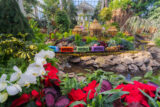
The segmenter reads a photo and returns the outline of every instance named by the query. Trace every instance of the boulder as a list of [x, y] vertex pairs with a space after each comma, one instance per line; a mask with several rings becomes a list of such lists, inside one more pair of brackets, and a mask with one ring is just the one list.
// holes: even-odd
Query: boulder
[[69, 61], [72, 63], [80, 63], [81, 59], [78, 57], [73, 57], [75, 58], [71, 58]]
[[133, 63], [133, 59], [131, 57], [125, 56], [127, 57], [121, 58], [121, 62], [126, 64], [127, 65], [132, 64]]
[[141, 66], [144, 64], [144, 58], [141, 56], [137, 57], [139, 58], [134, 59], [134, 64], [140, 67]]
[[132, 64], [128, 66], [129, 71], [131, 71], [133, 73], [139, 72], [140, 71], [138, 67], [134, 64]]
[[146, 72], [147, 69], [144, 63], [140, 68], [141, 71]]
[[83, 61], [87, 61], [92, 59], [92, 57], [90, 56], [86, 56], [88, 57], [81, 57], [80, 59]]
[[121, 72], [126, 72], [127, 70], [127, 69], [124, 65], [120, 64], [119, 65], [115, 67], [116, 72], [123, 73]]

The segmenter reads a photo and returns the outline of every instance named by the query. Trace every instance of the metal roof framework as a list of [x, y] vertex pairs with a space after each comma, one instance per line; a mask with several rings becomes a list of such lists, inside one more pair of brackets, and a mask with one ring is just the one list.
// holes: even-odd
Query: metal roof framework
[[75, 5], [77, 6], [84, 2], [85, 2], [93, 6], [93, 7], [97, 7], [95, 6], [97, 5], [99, 0], [73, 0]]

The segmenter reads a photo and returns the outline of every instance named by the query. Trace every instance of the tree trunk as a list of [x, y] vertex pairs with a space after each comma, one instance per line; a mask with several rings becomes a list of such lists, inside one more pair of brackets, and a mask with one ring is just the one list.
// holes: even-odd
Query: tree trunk
[[105, 5], [104, 0], [101, 0], [101, 9], [105, 8], [104, 7], [104, 3]]
[[26, 16], [26, 12], [25, 12], [23, 4], [23, 0], [17, 0], [17, 2], [21, 11], [22, 12], [24, 16]]

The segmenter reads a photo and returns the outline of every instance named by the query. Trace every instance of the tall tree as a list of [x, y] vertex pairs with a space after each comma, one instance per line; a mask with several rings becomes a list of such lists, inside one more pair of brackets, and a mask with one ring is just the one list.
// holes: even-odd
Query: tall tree
[[63, 11], [64, 9], [67, 13], [69, 17], [71, 24], [71, 26], [69, 27], [73, 28], [77, 23], [76, 19], [77, 15], [77, 9], [74, 4], [73, 1], [74, 0], [63, 0]]
[[[27, 20], [22, 13], [16, 0], [1, 0], [0, 3], [0, 33], [4, 33], [6, 34], [11, 33], [16, 35], [17, 34], [20, 32], [23, 33], [27, 33], [32, 34], [32, 31], [29, 25]], [[31, 38], [31, 34], [30, 37], [28, 38]]]

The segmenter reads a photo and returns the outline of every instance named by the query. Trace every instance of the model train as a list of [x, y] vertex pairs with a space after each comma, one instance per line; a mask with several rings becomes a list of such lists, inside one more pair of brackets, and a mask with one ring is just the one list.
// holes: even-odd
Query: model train
[[87, 46], [83, 46], [69, 47], [60, 47], [60, 48], [56, 46], [48, 46], [52, 49], [53, 49], [54, 52], [105, 52], [106, 51], [111, 52], [115, 52], [120, 51], [121, 47], [120, 45], [118, 46], [107, 47], [101, 46], [90, 46], [92, 47]]

